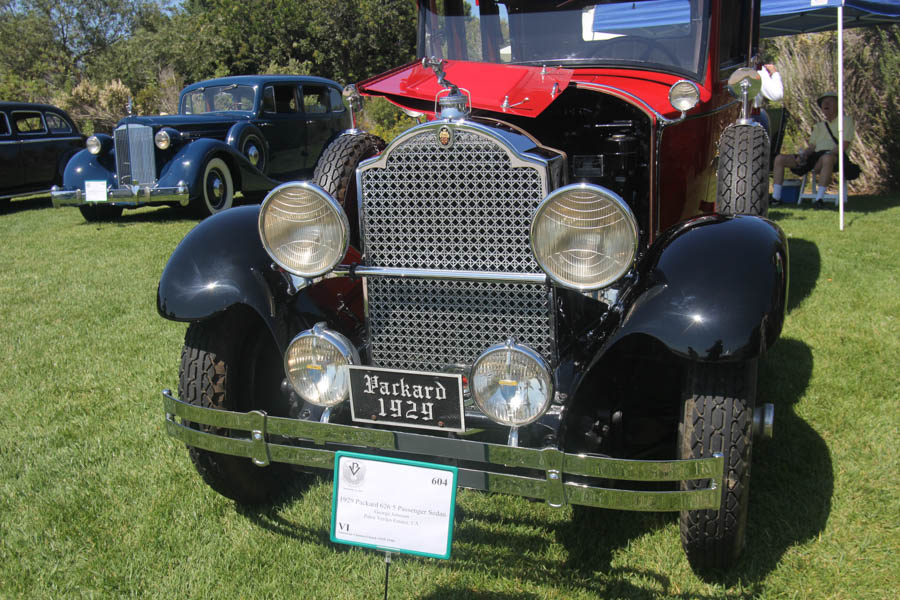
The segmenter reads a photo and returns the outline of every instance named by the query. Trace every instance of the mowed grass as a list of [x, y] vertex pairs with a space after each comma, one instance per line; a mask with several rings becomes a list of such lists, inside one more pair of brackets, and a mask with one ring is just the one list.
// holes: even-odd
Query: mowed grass
[[[160, 319], [155, 310], [156, 285], [168, 255], [195, 223], [166, 208], [128, 212], [115, 223], [87, 224], [76, 209], [52, 209], [46, 197], [14, 201], [0, 212], [0, 558], [0, 598], [382, 598], [385, 566], [381, 553], [330, 543], [331, 481], [320, 476], [277, 505], [255, 510], [242, 508], [211, 491], [196, 474], [183, 447], [164, 434], [161, 388], [176, 386], [178, 358], [186, 325]], [[390, 571], [390, 598], [799, 598], [895, 598], [900, 585], [900, 503], [898, 445], [900, 326], [900, 195], [851, 198], [842, 233], [835, 211], [786, 206], [770, 212], [790, 238], [791, 280], [789, 312], [783, 336], [761, 364], [760, 400], [776, 404], [775, 439], [755, 446], [747, 549], [737, 567], [728, 573], [699, 576], [690, 570], [680, 548], [677, 515], [594, 511], [586, 515], [517, 498], [459, 491], [451, 560], [395, 556]]]

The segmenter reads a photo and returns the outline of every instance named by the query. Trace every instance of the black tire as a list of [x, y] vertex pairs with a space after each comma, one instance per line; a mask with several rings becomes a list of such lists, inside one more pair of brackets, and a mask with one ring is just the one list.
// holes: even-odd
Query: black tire
[[201, 182], [201, 188], [191, 200], [189, 206], [192, 213], [199, 218], [204, 218], [219, 213], [232, 207], [234, 200], [234, 186], [230, 168], [225, 161], [217, 157], [212, 157], [204, 166]]
[[[757, 360], [741, 363], [707, 364], [697, 363], [692, 365], [686, 388], [683, 414], [678, 447], [680, 459], [709, 457], [716, 453], [722, 453], [726, 462], [721, 505], [718, 510], [681, 511], [680, 524], [682, 546], [692, 567], [698, 570], [729, 568], [736, 562], [744, 546], [748, 508], [752, 443], [752, 414], [756, 396]], [[682, 489], [687, 490], [707, 486], [708, 482], [682, 482]]]
[[[194, 405], [218, 409], [242, 411], [261, 410], [272, 416], [289, 416], [290, 408], [280, 391], [283, 372], [281, 355], [271, 335], [260, 319], [246, 311], [231, 310], [223, 316], [204, 321], [191, 323], [186, 332], [179, 373], [179, 392], [181, 399]], [[206, 483], [219, 493], [240, 503], [253, 505], [272, 501], [282, 494], [294, 477], [294, 472], [288, 465], [273, 463], [266, 467], [258, 467], [249, 459], [189, 447], [190, 456], [198, 472]], [[229, 431], [203, 426], [203, 430], [228, 435]], [[240, 432], [237, 436], [247, 438], [247, 432]]]
[[327, 147], [318, 160], [314, 173], [313, 181], [327, 192], [341, 204], [348, 216], [351, 229], [351, 243], [358, 243], [358, 209], [355, 171], [360, 162], [381, 152], [387, 144], [380, 137], [364, 132], [342, 134]]
[[765, 128], [756, 124], [732, 125], [725, 129], [719, 142], [719, 150], [717, 180], [716, 212], [725, 215], [747, 214], [767, 217], [768, 209], [768, 185], [770, 144]]
[[121, 217], [124, 208], [119, 206], [99, 205], [82, 205], [78, 207], [84, 219], [89, 222], [96, 222], [111, 221]]

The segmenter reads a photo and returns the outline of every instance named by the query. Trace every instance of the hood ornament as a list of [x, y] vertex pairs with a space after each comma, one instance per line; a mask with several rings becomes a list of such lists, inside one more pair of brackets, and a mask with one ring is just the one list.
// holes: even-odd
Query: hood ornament
[[443, 119], [463, 119], [471, 112], [471, 95], [469, 91], [448, 81], [443, 66], [447, 61], [433, 57], [429, 60], [427, 57], [422, 59], [422, 67], [433, 70], [442, 89], [435, 97], [435, 115]]

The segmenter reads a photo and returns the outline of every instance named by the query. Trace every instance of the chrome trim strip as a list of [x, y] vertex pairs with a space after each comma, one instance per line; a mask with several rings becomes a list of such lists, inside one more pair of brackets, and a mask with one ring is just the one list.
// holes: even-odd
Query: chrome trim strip
[[[541, 499], [554, 505], [577, 504], [622, 510], [665, 511], [719, 509], [723, 489], [724, 459], [721, 455], [700, 459], [661, 461], [640, 461], [565, 453], [555, 448], [533, 449], [403, 432], [267, 416], [262, 421], [260, 412], [239, 413], [194, 406], [175, 398], [169, 390], [163, 390], [167, 435], [196, 448], [253, 459], [258, 462], [280, 462], [332, 470], [335, 451], [344, 448], [382, 453], [399, 453], [416, 458], [462, 461], [458, 486]], [[660, 491], [640, 491], [601, 487], [608, 479], [644, 482], [670, 482], [701, 479], [709, 480], [706, 486], [695, 490]], [[235, 438], [205, 432], [186, 426], [184, 422], [246, 432], [247, 436]], [[307, 446], [288, 445], [270, 441], [270, 435], [306, 440]], [[572, 480], [573, 477], [596, 477], [599, 481]], [[510, 473], [509, 468], [522, 468], [533, 472]]]
[[[73, 141], [81, 141], [82, 138], [75, 136], [70, 136], [68, 137], [48, 137], [40, 139], [25, 139], [5, 141], [0, 141], [0, 145], [7, 145], [15, 143], [31, 143], [50, 142]], [[19, 135], [25, 135], [24, 133]]]
[[547, 283], [547, 275], [543, 273], [515, 273], [420, 269], [396, 267], [375, 267], [360, 265], [340, 265], [331, 273], [335, 276], [373, 277], [385, 277], [468, 281], [485, 281], [501, 283], [542, 284]]
[[11, 194], [0, 195], [0, 199], [11, 199], [19, 197], [37, 195], [44, 195], [48, 194], [52, 190], [46, 189], [41, 190], [37, 190], [24, 192], [19, 192]]

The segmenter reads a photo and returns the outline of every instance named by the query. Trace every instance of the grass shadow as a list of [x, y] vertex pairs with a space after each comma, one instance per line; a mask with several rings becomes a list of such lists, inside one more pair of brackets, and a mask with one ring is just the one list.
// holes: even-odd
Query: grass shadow
[[821, 257], [818, 247], [815, 243], [803, 239], [789, 238], [789, 277], [788, 304], [787, 309], [789, 313], [799, 306], [815, 289], [821, 270]]
[[[884, 211], [900, 206], [900, 194], [891, 194], [878, 196], [872, 195], [851, 195], [847, 197], [844, 207], [845, 213], [849, 213], [865, 215]], [[837, 212], [839, 210], [837, 204], [833, 202], [825, 202], [824, 208], [817, 208], [811, 201], [807, 200], [802, 203], [785, 203], [770, 208], [769, 218], [775, 222], [790, 218], [796, 218], [803, 213], [809, 211]]]
[[782, 557], [790, 548], [815, 538], [824, 530], [830, 514], [834, 487], [834, 475], [830, 451], [824, 439], [804, 420], [796, 414], [793, 407], [805, 393], [812, 375], [814, 361], [810, 348], [802, 341], [781, 338], [760, 364], [759, 403], [772, 402], [775, 406], [774, 439], [755, 441], [754, 449], [746, 548], [737, 566], [729, 572], [704, 574], [705, 579], [728, 585], [758, 585], [777, 567]]
[[7, 202], [0, 204], [0, 214], [12, 214], [35, 210], [39, 210], [47, 208], [52, 208], [52, 203], [49, 195], [44, 195], [18, 199], [13, 199]]

